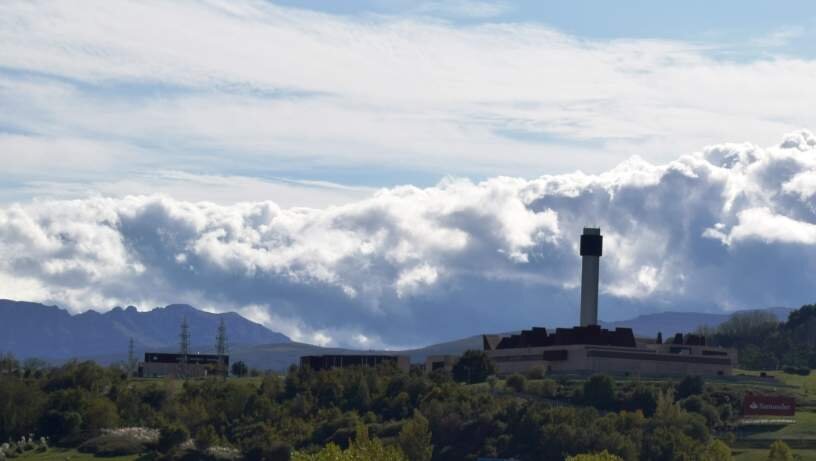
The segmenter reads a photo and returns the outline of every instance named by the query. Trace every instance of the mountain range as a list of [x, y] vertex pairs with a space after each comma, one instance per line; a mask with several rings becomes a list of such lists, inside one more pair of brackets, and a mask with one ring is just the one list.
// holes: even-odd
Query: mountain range
[[[52, 362], [59, 362], [73, 358], [94, 360], [104, 364], [127, 360], [129, 338], [133, 338], [137, 357], [147, 351], [174, 351], [178, 349], [180, 324], [186, 317], [191, 337], [191, 349], [204, 353], [213, 351], [217, 328], [222, 318], [226, 325], [232, 361], [242, 360], [252, 368], [282, 370], [297, 362], [300, 356], [312, 354], [342, 354], [360, 352], [351, 349], [331, 348], [296, 342], [279, 332], [275, 332], [236, 313], [209, 313], [184, 304], [174, 304], [142, 312], [131, 306], [125, 308], [117, 307], [105, 313], [89, 311], [73, 315], [58, 307], [28, 302], [0, 300], [0, 352], [10, 352], [19, 358], [37, 357]], [[626, 321], [602, 322], [604, 328], [631, 327], [638, 336], [649, 338], [661, 331], [666, 338], [677, 332], [692, 331], [701, 325], [715, 327], [728, 319], [731, 314], [721, 314], [682, 312], [663, 312], [640, 316]], [[422, 362], [428, 355], [459, 354], [469, 349], [480, 349], [482, 345], [481, 334], [469, 337], [398, 352], [410, 356], [413, 362]], [[792, 308], [768, 308], [779, 320], [785, 320]], [[390, 353], [382, 350], [365, 353]]]
[[[659, 331], [667, 338], [679, 332], [692, 332], [700, 326], [715, 327], [729, 319], [732, 314], [728, 313], [668, 312], [641, 315], [633, 319], [611, 322], [600, 322], [604, 328], [628, 327], [633, 329], [635, 334], [642, 337], [655, 337]], [[787, 320], [789, 313], [795, 309], [783, 307], [774, 307], [765, 309], [753, 309], [770, 312], [780, 321]]]
[[50, 360], [95, 356], [101, 353], [127, 355], [129, 339], [133, 338], [135, 351], [175, 349], [179, 342], [180, 325], [185, 317], [188, 323], [192, 346], [209, 350], [214, 349], [216, 332], [220, 321], [224, 320], [230, 343], [237, 345], [272, 344], [290, 342], [288, 337], [280, 333], [274, 332], [233, 312], [216, 314], [206, 312], [185, 304], [174, 304], [142, 312], [131, 306], [125, 308], [117, 307], [104, 313], [89, 310], [73, 316], [61, 308], [36, 303], [5, 300], [0, 300], [0, 351], [12, 353], [21, 358], [34, 357]]

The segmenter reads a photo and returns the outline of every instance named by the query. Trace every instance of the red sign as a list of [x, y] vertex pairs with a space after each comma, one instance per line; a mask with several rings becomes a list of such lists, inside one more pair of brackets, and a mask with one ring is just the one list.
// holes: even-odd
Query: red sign
[[747, 416], [754, 415], [791, 416], [795, 415], [796, 402], [794, 398], [788, 397], [768, 396], [748, 394], [744, 397], [743, 404], [743, 415]]

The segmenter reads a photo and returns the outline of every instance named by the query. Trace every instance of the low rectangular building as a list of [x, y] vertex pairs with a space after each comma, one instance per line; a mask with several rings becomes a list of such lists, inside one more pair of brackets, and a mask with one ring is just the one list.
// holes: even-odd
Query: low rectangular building
[[199, 377], [227, 375], [229, 371], [229, 356], [225, 355], [205, 354], [190, 354], [146, 352], [144, 358], [144, 362], [139, 363], [138, 376], [155, 378], [166, 377], [178, 378], [187, 377]]
[[333, 355], [318, 355], [304, 356], [300, 357], [300, 366], [310, 368], [316, 371], [325, 370], [335, 368], [342, 368], [358, 366], [367, 367], [375, 367], [381, 364], [391, 363], [403, 371], [408, 372], [410, 368], [410, 357], [402, 355], [358, 354], [335, 354]]
[[430, 355], [432, 356], [427, 356], [424, 364], [425, 368], [425, 372], [430, 373], [436, 371], [452, 372], [454, 366], [461, 356], [454, 355]]

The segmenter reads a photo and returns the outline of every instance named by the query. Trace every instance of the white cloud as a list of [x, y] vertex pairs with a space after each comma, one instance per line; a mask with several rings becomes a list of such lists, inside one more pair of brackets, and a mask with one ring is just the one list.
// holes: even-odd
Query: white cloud
[[397, 297], [402, 298], [409, 295], [414, 291], [418, 291], [424, 286], [429, 286], [436, 282], [439, 276], [436, 269], [427, 264], [423, 264], [416, 267], [405, 270], [399, 275], [395, 285]]
[[753, 41], [754, 45], [761, 47], [781, 47], [789, 44], [793, 40], [802, 37], [806, 32], [806, 28], [799, 26], [791, 26], [779, 29], [760, 37], [755, 38]]
[[422, 343], [485, 331], [504, 331], [536, 324], [573, 324], [577, 314], [578, 236], [584, 225], [599, 225], [606, 237], [602, 265], [601, 318], [616, 319], [661, 308], [707, 310], [802, 304], [813, 299], [811, 275], [816, 268], [816, 212], [809, 197], [789, 191], [792, 179], [816, 172], [816, 147], [809, 132], [797, 132], [775, 147], [763, 148], [749, 144], [722, 144], [659, 166], [635, 159], [600, 175], [575, 174], [546, 176], [533, 180], [497, 176], [478, 183], [450, 178], [429, 189], [407, 186], [385, 189], [363, 200], [324, 208], [287, 208], [270, 201], [222, 205], [156, 196], [98, 197], [80, 200], [42, 200], [0, 209], [0, 296], [60, 303], [74, 310], [132, 304], [153, 305], [184, 301], [213, 310], [235, 309], [298, 340], [326, 344], [377, 347]]
[[420, 3], [415, 11], [422, 14], [432, 14], [447, 17], [458, 17], [482, 19], [495, 17], [506, 13], [513, 9], [507, 2], [487, 1], [463, 0], [446, 0], [444, 1], [431, 1]]
[[792, 219], [786, 216], [774, 214], [769, 208], [754, 208], [742, 211], [738, 215], [738, 223], [726, 238], [726, 242], [754, 239], [759, 239], [769, 243], [788, 243], [810, 245], [816, 245], [816, 224]]

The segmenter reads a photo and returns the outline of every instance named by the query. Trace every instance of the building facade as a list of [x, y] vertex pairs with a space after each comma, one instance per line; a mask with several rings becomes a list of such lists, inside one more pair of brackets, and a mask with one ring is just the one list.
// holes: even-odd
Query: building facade
[[300, 366], [317, 371], [337, 368], [356, 367], [375, 367], [382, 364], [391, 363], [399, 369], [408, 372], [410, 368], [410, 357], [401, 355], [359, 354], [335, 354], [331, 355], [313, 355], [300, 357]]
[[673, 342], [665, 344], [639, 344], [629, 328], [618, 328], [613, 331], [603, 329], [596, 325], [585, 327], [576, 327], [569, 329], [557, 329], [554, 334], [548, 334], [545, 328], [537, 328], [507, 337], [484, 336], [485, 351], [494, 363], [498, 374], [524, 373], [539, 368], [549, 372], [582, 372], [642, 375], [732, 375], [737, 353], [733, 350], [705, 345], [705, 339], [695, 335], [678, 335]]
[[431, 355], [426, 357], [424, 364], [424, 369], [426, 373], [430, 373], [436, 371], [452, 372], [455, 365], [461, 356], [455, 355]]
[[144, 356], [144, 361], [138, 364], [138, 377], [159, 378], [165, 377], [176, 378], [189, 378], [213, 376], [226, 376], [229, 371], [229, 355], [203, 354], [190, 354], [146, 352]]

